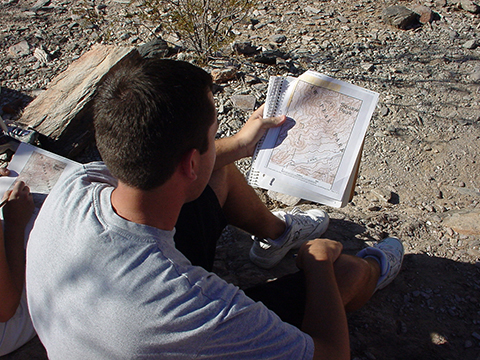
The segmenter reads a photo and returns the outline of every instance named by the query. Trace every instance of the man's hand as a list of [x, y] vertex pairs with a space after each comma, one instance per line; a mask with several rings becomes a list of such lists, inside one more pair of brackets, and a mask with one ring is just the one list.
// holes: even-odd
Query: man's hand
[[239, 132], [233, 136], [238, 141], [239, 145], [245, 152], [244, 157], [252, 156], [254, 152], [256, 144], [264, 134], [267, 129], [279, 126], [285, 122], [286, 116], [284, 115], [266, 118], [263, 117], [264, 105], [262, 105], [253, 113]]
[[302, 330], [311, 336], [315, 345], [314, 359], [350, 359], [349, 336], [346, 316], [344, 307], [336, 279], [333, 264], [340, 256], [343, 246], [340, 242], [324, 239], [315, 239], [304, 243], [300, 248], [297, 259], [297, 266], [304, 271], [306, 282], [306, 299], [305, 312], [302, 325]]
[[256, 144], [264, 134], [267, 129], [279, 126], [284, 123], [286, 119], [285, 115], [267, 118], [263, 118], [264, 105], [262, 105], [252, 114], [240, 131], [231, 137], [219, 139], [215, 142], [217, 158], [214, 169], [218, 169], [242, 158], [252, 156], [254, 152]]
[[337, 260], [341, 253], [343, 246], [340, 242], [335, 241], [326, 239], [317, 239], [309, 241], [302, 244], [301, 248], [299, 250], [296, 262], [297, 266], [298, 267], [303, 270], [308, 270], [309, 266], [313, 262], [327, 261], [333, 264]]
[[5, 193], [4, 198], [8, 200], [5, 206], [4, 205], [3, 213], [5, 221], [11, 228], [16, 227], [23, 229], [25, 228], [33, 213], [34, 207], [33, 198], [29, 188], [23, 181], [17, 181], [12, 190]]

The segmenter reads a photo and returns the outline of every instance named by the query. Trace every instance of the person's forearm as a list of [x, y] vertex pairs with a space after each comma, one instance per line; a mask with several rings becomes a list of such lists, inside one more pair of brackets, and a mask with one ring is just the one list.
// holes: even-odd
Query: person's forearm
[[306, 280], [307, 295], [305, 313], [301, 329], [313, 338], [315, 345], [315, 354], [314, 359], [350, 359], [350, 353], [348, 329], [346, 315], [336, 281], [332, 262], [325, 261], [312, 264], [309, 269], [304, 269]]
[[21, 292], [23, 288], [25, 280], [25, 260], [24, 237], [24, 229], [20, 229], [15, 226], [10, 226], [6, 222], [4, 231], [6, 256], [8, 261], [8, 265], [10, 269], [11, 276], [15, 286]]
[[282, 115], [273, 117], [263, 118], [264, 105], [262, 105], [251, 115], [243, 127], [233, 136], [217, 140], [215, 144], [217, 154], [217, 159], [213, 170], [217, 170], [225, 166], [245, 157], [252, 156], [257, 143], [265, 133], [267, 129], [279, 126], [286, 121], [286, 116]]
[[9, 258], [7, 261], [7, 256], [5, 246], [2, 239], [0, 239], [0, 322], [7, 322], [15, 313], [20, 301], [22, 290], [23, 292], [23, 282], [20, 288], [17, 286], [17, 280], [13, 278], [9, 263]]
[[214, 170], [217, 170], [225, 166], [243, 158], [249, 156], [248, 151], [246, 147], [241, 145], [240, 143], [235, 136], [223, 138], [216, 140], [215, 144], [216, 150], [216, 161], [214, 166]]

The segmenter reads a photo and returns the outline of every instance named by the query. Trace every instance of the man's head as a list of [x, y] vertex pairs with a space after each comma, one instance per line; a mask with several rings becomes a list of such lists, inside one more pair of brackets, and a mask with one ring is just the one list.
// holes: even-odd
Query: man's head
[[115, 177], [127, 185], [144, 190], [150, 190], [161, 185], [171, 177], [183, 156], [192, 149], [197, 149], [201, 154], [207, 151], [209, 143], [208, 131], [215, 118], [215, 108], [211, 97], [212, 81], [211, 76], [203, 70], [189, 63], [163, 59], [145, 59], [138, 57], [132, 60], [121, 64], [109, 74], [97, 93], [94, 108], [94, 121], [97, 146], [104, 162]]

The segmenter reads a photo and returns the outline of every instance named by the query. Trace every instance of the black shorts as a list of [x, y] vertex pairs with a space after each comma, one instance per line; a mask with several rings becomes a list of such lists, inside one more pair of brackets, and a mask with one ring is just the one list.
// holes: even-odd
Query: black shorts
[[177, 249], [183, 253], [191, 262], [193, 265], [200, 266], [212, 272], [215, 255], [216, 244], [223, 230], [227, 226], [227, 221], [214, 191], [207, 185], [200, 197], [191, 202], [184, 204], [175, 227], [176, 231], [174, 238]]
[[[213, 190], [208, 185], [199, 198], [183, 206], [176, 227], [176, 232], [174, 238], [177, 249], [187, 257], [193, 265], [200, 266], [212, 272], [215, 255], [216, 243], [228, 222]], [[302, 272], [298, 272], [267, 283], [258, 285], [245, 290], [246, 295], [256, 301], [260, 301], [279, 316], [283, 320], [300, 328], [303, 317], [305, 302], [305, 279]]]

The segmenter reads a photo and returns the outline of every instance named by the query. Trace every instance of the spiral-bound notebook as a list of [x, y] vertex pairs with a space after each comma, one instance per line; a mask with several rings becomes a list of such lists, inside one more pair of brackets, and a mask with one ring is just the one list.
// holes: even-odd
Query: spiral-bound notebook
[[378, 100], [378, 93], [341, 81], [313, 71], [307, 71], [298, 78], [277, 76], [270, 79], [264, 113], [265, 117], [285, 114], [288, 120], [280, 127], [269, 129], [257, 146], [252, 163], [252, 167], [247, 177], [250, 185], [335, 207], [345, 206], [351, 199], [358, 172], [365, 135]]

